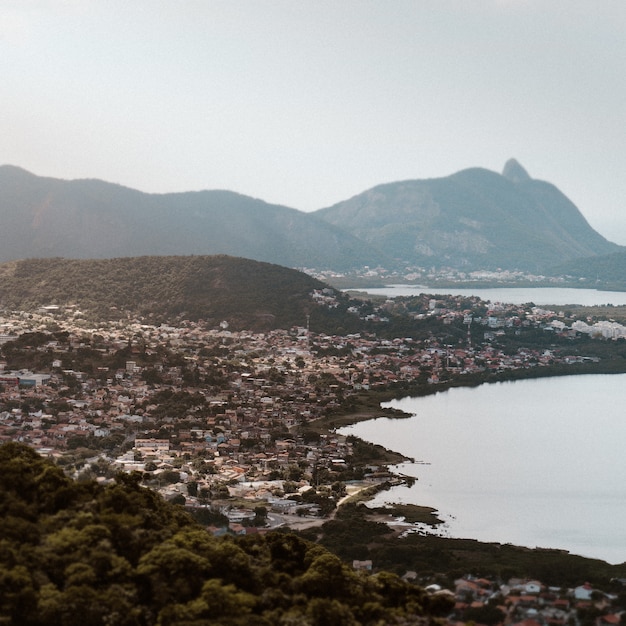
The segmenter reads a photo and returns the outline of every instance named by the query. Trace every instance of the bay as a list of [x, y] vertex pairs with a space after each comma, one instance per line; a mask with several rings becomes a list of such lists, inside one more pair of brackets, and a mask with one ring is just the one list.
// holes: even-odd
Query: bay
[[399, 285], [395, 284], [379, 288], [358, 288], [358, 290], [374, 295], [382, 295], [390, 297], [401, 296], [414, 296], [422, 293], [433, 294], [446, 294], [472, 296], [477, 296], [485, 301], [515, 304], [523, 304], [532, 302], [538, 305], [556, 305], [563, 306], [575, 304], [589, 306], [611, 304], [615, 306], [626, 305], [626, 292], [606, 291], [590, 289], [560, 288], [547, 287], [533, 288], [517, 288], [513, 287], [491, 288], [446, 288], [415, 285]]
[[445, 536], [534, 547], [566, 549], [572, 553], [616, 563], [626, 562], [626, 410], [626, 374], [571, 376], [488, 384], [473, 388], [455, 388], [426, 397], [406, 398], [385, 404], [414, 415], [406, 419], [379, 418], [341, 429], [341, 434], [351, 434], [399, 452], [417, 461], [396, 466], [396, 471], [418, 478], [413, 487], [401, 486], [379, 494], [372, 503], [400, 502], [434, 507], [445, 522], [436, 532]]

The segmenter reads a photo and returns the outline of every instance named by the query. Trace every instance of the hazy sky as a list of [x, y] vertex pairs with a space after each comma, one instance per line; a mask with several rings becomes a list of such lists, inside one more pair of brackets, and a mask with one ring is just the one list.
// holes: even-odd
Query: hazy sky
[[129, 0], [0, 0], [0, 163], [19, 165], [39, 175], [63, 178], [98, 178], [150, 192], [228, 189], [306, 211], [328, 206], [380, 183], [406, 179], [440, 177], [474, 165], [500, 172], [507, 158], [516, 157], [532, 176], [554, 183], [575, 202], [594, 228], [613, 241], [626, 245], [626, 2], [622, 0]]

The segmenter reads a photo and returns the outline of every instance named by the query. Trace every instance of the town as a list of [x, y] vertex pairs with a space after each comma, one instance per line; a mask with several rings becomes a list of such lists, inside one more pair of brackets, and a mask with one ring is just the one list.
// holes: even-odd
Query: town
[[[167, 498], [195, 505], [230, 497], [260, 505], [281, 514], [318, 515], [327, 513], [346, 492], [345, 483], [360, 480], [366, 486], [390, 478], [384, 457], [363, 458], [363, 445], [356, 455], [354, 439], [334, 433], [332, 417], [357, 412], [357, 399], [365, 394], [418, 385], [435, 390], [447, 382], [487, 373], [502, 373], [596, 361], [599, 357], [570, 353], [562, 349], [521, 347], [513, 353], [498, 347], [497, 340], [508, 332], [517, 335], [524, 329], [567, 338], [586, 333], [603, 339], [623, 338], [626, 328], [615, 323], [564, 319], [564, 314], [530, 306], [486, 304], [477, 299], [423, 296], [420, 306], [389, 300], [351, 312], [381, 321], [400, 306], [417, 323], [434, 319], [444, 328], [457, 328], [458, 340], [452, 345], [431, 333], [426, 339], [405, 338], [385, 339], [364, 332], [339, 337], [312, 333], [305, 327], [259, 333], [229, 331], [227, 322], [208, 329], [200, 322], [185, 322], [180, 326], [151, 326], [132, 320], [107, 322], [93, 327], [76, 308], [46, 307], [34, 312], [5, 313], [0, 320], [0, 337], [4, 358], [0, 363], [0, 441], [23, 441], [65, 466], [73, 475], [106, 479], [117, 471], [138, 472]], [[332, 290], [312, 294], [320, 307], [335, 307]], [[315, 427], [325, 419], [326, 430]]]
[[[405, 389], [431, 392], [476, 376], [507, 374], [598, 363], [596, 354], [582, 354], [568, 343], [583, 335], [602, 342], [624, 340], [626, 328], [612, 321], [573, 318], [570, 313], [533, 306], [485, 303], [476, 298], [425, 295], [421, 298], [385, 300], [352, 306], [351, 314], [383, 323], [400, 309], [415, 323], [435, 322], [442, 335], [432, 330], [424, 337], [382, 338], [366, 332], [335, 336], [313, 333], [305, 326], [259, 333], [230, 330], [226, 321], [211, 329], [201, 321], [155, 326], [131, 319], [94, 323], [74, 307], [47, 306], [32, 312], [4, 312], [0, 318], [0, 441], [21, 441], [54, 460], [76, 480], [111, 481], [118, 471], [131, 473], [172, 501], [204, 515], [209, 530], [217, 535], [260, 533], [279, 527], [306, 528], [330, 518], [341, 503], [405, 479], [388, 469], [400, 456], [337, 432], [335, 426], [384, 413], [377, 403], [363, 404], [363, 397], [385, 398]], [[583, 588], [563, 594], [534, 581], [519, 582], [509, 588], [490, 581], [463, 578], [455, 582], [455, 591], [431, 585], [429, 592], [454, 595], [455, 607], [451, 620], [484, 623], [508, 622], [529, 624], [564, 624], [592, 614], [598, 626], [620, 622], [614, 610], [617, 597]], [[504, 348], [498, 340], [527, 331], [548, 340], [547, 347]], [[319, 307], [336, 307], [332, 289], [311, 294]], [[354, 562], [355, 569], [372, 569], [372, 562]], [[407, 580], [418, 575], [407, 571]]]

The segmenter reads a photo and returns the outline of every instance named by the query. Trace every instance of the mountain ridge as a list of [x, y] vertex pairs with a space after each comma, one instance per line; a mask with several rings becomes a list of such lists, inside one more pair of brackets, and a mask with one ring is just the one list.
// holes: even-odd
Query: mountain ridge
[[64, 180], [38, 176], [14, 165], [0, 165], [0, 261], [39, 257], [90, 258], [226, 254], [290, 267], [345, 271], [367, 267], [404, 268], [413, 266], [467, 269], [512, 269], [538, 272], [580, 258], [610, 254], [624, 249], [601, 236], [590, 226], [578, 208], [553, 184], [535, 179], [514, 159], [508, 160], [501, 175], [483, 167], [468, 168], [445, 177], [383, 183], [332, 206], [309, 213], [223, 189], [153, 194], [96, 179]]
[[149, 194], [113, 183], [92, 179], [64, 180], [40, 177], [15, 166], [0, 166], [0, 219], [4, 226], [0, 234], [0, 262], [33, 257], [106, 258], [147, 255], [226, 254], [293, 267], [306, 266], [342, 268], [381, 263], [385, 257], [349, 234], [309, 214], [226, 190], [207, 190], [161, 194]]

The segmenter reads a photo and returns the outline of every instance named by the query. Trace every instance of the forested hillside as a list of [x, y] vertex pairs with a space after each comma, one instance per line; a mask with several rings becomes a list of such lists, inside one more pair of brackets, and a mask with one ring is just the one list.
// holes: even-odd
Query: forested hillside
[[254, 329], [289, 328], [294, 325], [306, 326], [308, 314], [314, 327], [325, 329], [343, 317], [354, 324], [354, 317], [340, 310], [332, 311], [315, 305], [311, 297], [312, 291], [327, 288], [325, 284], [301, 272], [271, 264], [224, 256], [205, 257], [188, 256], [184, 257], [146, 257], [96, 260], [32, 259], [0, 265], [0, 307], [28, 310], [47, 305], [73, 305], [88, 316], [95, 316], [99, 319], [115, 319], [129, 315], [142, 317], [151, 322], [173, 322], [177, 319], [204, 320], [211, 324], [228, 321], [229, 327]]
[[192, 520], [180, 506], [167, 503], [154, 492], [140, 486], [141, 476], [120, 474], [114, 483], [104, 486], [93, 481], [73, 482], [57, 467], [23, 444], [7, 443], [0, 447], [0, 622], [25, 626], [92, 626], [101, 625], [134, 626], [158, 624], [162, 626], [274, 626], [278, 624], [306, 626], [346, 626], [392, 624], [427, 624], [434, 615], [450, 608], [447, 600], [429, 596], [421, 589], [385, 572], [375, 575], [353, 573], [326, 549], [289, 534], [216, 538]]

